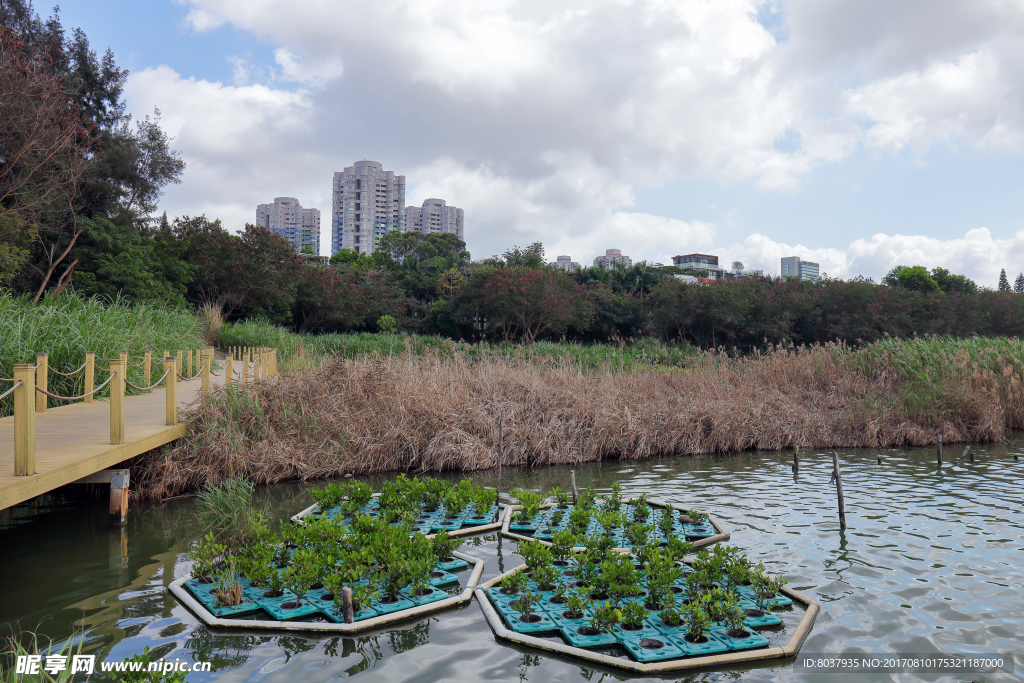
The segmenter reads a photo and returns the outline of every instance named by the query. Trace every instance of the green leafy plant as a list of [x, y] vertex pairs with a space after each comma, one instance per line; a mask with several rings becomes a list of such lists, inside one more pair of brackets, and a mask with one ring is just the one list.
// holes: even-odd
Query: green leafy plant
[[214, 580], [214, 594], [221, 605], [231, 607], [241, 604], [244, 599], [243, 587], [236, 566], [236, 558], [231, 557], [227, 559], [224, 569], [216, 573]]
[[288, 567], [283, 573], [283, 580], [286, 587], [296, 594], [295, 607], [301, 605], [302, 598], [317, 581], [322, 568], [322, 557], [314, 551], [304, 548], [298, 548], [295, 553], [292, 566]]
[[336, 483], [331, 483], [321, 489], [310, 489], [309, 493], [321, 511], [326, 512], [334, 507], [339, 506], [344, 502], [345, 496], [343, 489]]
[[550, 548], [539, 541], [535, 540], [531, 540], [520, 543], [518, 553], [532, 570], [545, 566], [551, 563], [553, 558]]
[[686, 638], [691, 642], [700, 642], [705, 630], [710, 626], [712, 620], [708, 608], [706, 600], [698, 598], [692, 600], [687, 604], [683, 605], [682, 610], [682, 622], [687, 628]]
[[584, 610], [591, 604], [586, 590], [571, 590], [566, 592], [565, 597], [565, 608], [570, 618], [579, 618], [584, 614]]
[[555, 561], [565, 563], [572, 553], [572, 549], [576, 544], [576, 538], [573, 533], [567, 530], [560, 530], [555, 532], [552, 536], [550, 551]]
[[768, 574], [763, 572], [758, 572], [752, 576], [752, 582], [756, 605], [759, 610], [766, 612], [771, 611], [777, 605], [776, 595], [781, 591], [782, 587], [786, 582], [781, 576]]
[[669, 626], [675, 627], [680, 625], [682, 621], [681, 611], [673, 607], [661, 611], [658, 615], [662, 622]]
[[586, 532], [590, 519], [590, 514], [589, 509], [578, 504], [572, 508], [569, 515], [568, 530], [576, 536], [581, 536]]
[[640, 603], [635, 601], [631, 601], [622, 606], [621, 610], [623, 626], [630, 630], [637, 630], [641, 628], [645, 619], [652, 613]]
[[609, 597], [616, 608], [627, 598], [631, 596], [639, 582], [639, 575], [629, 555], [618, 553], [613, 553], [600, 565], [600, 586]]
[[637, 523], [628, 523], [624, 529], [624, 534], [626, 538], [633, 547], [640, 546], [650, 537], [653, 527]]
[[501, 592], [507, 594], [516, 594], [522, 592], [526, 587], [529, 578], [522, 572], [517, 572], [503, 578], [501, 582]]
[[518, 488], [511, 493], [518, 502], [521, 508], [516, 515], [517, 521], [524, 522], [532, 520], [539, 512], [543, 497], [538, 493]]
[[540, 619], [532, 619], [533, 611], [533, 606], [542, 599], [542, 596], [533, 594], [527, 585], [522, 590], [519, 598], [513, 601], [514, 608], [521, 614], [520, 619], [525, 622], [536, 621]]
[[570, 499], [570, 494], [558, 487], [555, 487], [552, 491], [552, 496], [554, 496], [558, 508], [565, 509], [569, 507]]
[[138, 668], [130, 666], [126, 667], [124, 673], [117, 678], [120, 683], [184, 683], [186, 679], [185, 673], [180, 671], [169, 671], [165, 672], [161, 669], [149, 670], [152, 660], [149, 647], [145, 646], [143, 651], [123, 660], [125, 663], [138, 664]]
[[674, 527], [674, 519], [671, 508], [664, 508], [661, 512], [658, 518], [658, 527], [662, 534], [667, 537], [673, 533]]
[[192, 569], [192, 576], [204, 582], [212, 582], [215, 564], [225, 552], [225, 546], [216, 542], [213, 532], [208, 532], [199, 542], [194, 545], [190, 554], [194, 562]]
[[436, 533], [431, 541], [431, 547], [435, 561], [449, 561], [452, 557], [452, 553], [456, 551], [462, 545], [463, 541], [460, 537], [453, 537], [448, 534], [446, 530], [442, 529]]
[[651, 513], [651, 509], [647, 501], [646, 492], [642, 492], [638, 498], [629, 501], [633, 507], [633, 521], [642, 524], [646, 523]]
[[699, 526], [707, 523], [708, 519], [707, 513], [693, 509], [687, 510], [686, 516], [689, 517], [690, 524]]
[[555, 567], [547, 563], [536, 568], [533, 572], [532, 576], [533, 580], [537, 582], [539, 589], [543, 591], [549, 591], [554, 589], [559, 575]]
[[610, 602], [604, 602], [594, 607], [589, 624], [592, 629], [599, 633], [606, 632], [622, 621], [622, 611]]

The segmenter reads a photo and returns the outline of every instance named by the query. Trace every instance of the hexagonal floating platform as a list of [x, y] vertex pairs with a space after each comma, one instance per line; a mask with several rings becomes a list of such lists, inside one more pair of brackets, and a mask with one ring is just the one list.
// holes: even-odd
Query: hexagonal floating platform
[[[503, 596], [496, 586], [507, 577], [527, 569], [527, 565], [521, 565], [479, 586], [475, 591], [477, 599], [491, 628], [499, 639], [557, 654], [641, 674], [658, 674], [793, 657], [797, 654], [813, 625], [820, 607], [817, 602], [801, 593], [783, 586], [779, 604], [801, 604], [806, 610], [785, 646], [769, 647], [769, 640], [752, 629], [781, 624], [781, 620], [771, 613], [748, 617], [743, 623], [748, 635], [739, 639], [723, 628], [710, 628], [698, 643], [686, 638], [684, 627], [668, 625], [656, 616], [649, 617], [637, 628], [629, 630], [619, 625], [605, 632], [593, 633], [585, 628], [589, 621], [589, 613], [575, 619], [558, 604], [553, 610], [543, 598], [535, 616], [524, 620], [512, 607], [514, 596]], [[629, 658], [613, 656], [599, 650], [619, 646], [628, 653]], [[560, 634], [564, 643], [540, 636]]]
[[[243, 579], [244, 600], [241, 605], [220, 608], [209, 584], [202, 584], [194, 579], [184, 578], [175, 581], [168, 587], [175, 596], [210, 627], [340, 633], [350, 634], [373, 630], [406, 620], [413, 619], [469, 602], [478, 583], [484, 567], [483, 560], [455, 551], [456, 561], [439, 564], [431, 574], [431, 589], [423, 595], [402, 592], [396, 601], [388, 603], [375, 600], [371, 607], [356, 614], [354, 623], [345, 624], [334, 608], [333, 598], [325, 600], [325, 590], [311, 591], [304, 595], [300, 605], [290, 606], [296, 596], [285, 591], [282, 595], [270, 598]], [[459, 581], [454, 573], [472, 567], [472, 572], [460, 593], [450, 594], [443, 587]], [[260, 619], [259, 616], [267, 616], [273, 619]]]
[[[573, 507], [559, 508], [554, 504], [541, 505], [541, 512], [528, 522], [522, 523], [515, 520], [515, 513], [523, 508], [518, 505], [507, 506], [500, 526], [502, 535], [520, 541], [536, 540], [549, 546], [554, 532], [566, 528], [566, 520]], [[698, 549], [729, 540], [731, 535], [714, 515], [708, 514], [708, 523], [704, 525], [694, 525], [683, 522], [678, 516], [673, 525], [673, 532], [680, 537], [692, 542], [694, 549]], [[654, 499], [648, 501], [650, 507], [682, 513], [686, 513], [687, 509], [681, 506]], [[618, 544], [615, 550], [628, 551], [633, 547], [621, 534], [614, 534]], [[596, 519], [596, 514], [592, 513], [588, 531], [596, 531], [601, 528]], [[562, 519], [552, 524], [553, 515], [558, 509], [563, 512]], [[628, 512], [631, 508], [631, 503], [623, 503], [621, 509]], [[661, 542], [665, 544], [665, 537], [661, 535]]]

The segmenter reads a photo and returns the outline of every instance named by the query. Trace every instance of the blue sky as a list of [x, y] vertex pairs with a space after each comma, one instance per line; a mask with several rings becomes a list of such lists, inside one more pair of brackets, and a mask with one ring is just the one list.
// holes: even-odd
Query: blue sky
[[947, 266], [992, 287], [1002, 266], [1012, 275], [1024, 268], [1024, 190], [1024, 112], [1022, 108], [1024, 11], [1012, 4], [803, 0], [576, 2], [481, 3], [459, 0], [282, 3], [259, 0], [189, 0], [139, 3], [101, 0], [65, 2], [60, 9], [65, 28], [83, 27], [96, 50], [112, 47], [119, 63], [132, 71], [126, 96], [136, 116], [158, 107], [189, 167], [181, 185], [169, 189], [163, 202], [170, 215], [216, 215], [234, 230], [253, 218], [256, 204], [285, 195], [322, 210], [325, 229], [329, 222], [331, 174], [359, 158], [373, 158], [407, 177], [409, 204], [437, 195], [466, 210], [466, 241], [476, 257], [541, 240], [551, 258], [563, 252], [584, 263], [608, 248], [663, 263], [673, 254], [701, 251], [777, 273], [779, 257], [798, 253], [837, 277], [880, 276], [897, 263]]

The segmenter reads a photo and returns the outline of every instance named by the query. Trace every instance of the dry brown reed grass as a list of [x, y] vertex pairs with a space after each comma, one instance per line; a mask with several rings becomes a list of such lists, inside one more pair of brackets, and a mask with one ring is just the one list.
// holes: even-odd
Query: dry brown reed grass
[[434, 355], [326, 359], [264, 384], [248, 395], [222, 390], [214, 399], [195, 409], [192, 434], [175, 450], [148, 455], [133, 474], [145, 497], [157, 499], [192, 491], [210, 482], [241, 476], [257, 484], [386, 471], [476, 470], [496, 466], [500, 407], [504, 406], [504, 464], [534, 466], [762, 449], [914, 446], [933, 443], [939, 431], [946, 442], [998, 440], [1009, 422], [1022, 423], [1021, 383], [1003, 375], [1004, 393], [983, 385], [999, 381], [999, 373], [979, 374], [968, 365], [950, 363], [945, 385], [957, 392], [955, 409], [939, 411], [940, 420], [910, 408], [898, 384], [899, 373], [876, 360], [871, 373], [852, 367], [856, 353], [840, 346], [782, 349], [742, 359], [706, 352], [685, 370], [643, 369], [587, 373], [565, 360], [527, 361], [486, 357], [475, 361]]

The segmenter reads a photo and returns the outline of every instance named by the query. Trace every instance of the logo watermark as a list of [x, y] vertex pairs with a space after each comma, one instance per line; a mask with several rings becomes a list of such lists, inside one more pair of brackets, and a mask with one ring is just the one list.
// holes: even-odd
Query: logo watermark
[[211, 663], [207, 661], [189, 661], [178, 659], [162, 659], [150, 662], [129, 660], [112, 662], [102, 661], [97, 668], [96, 655], [54, 655], [18, 655], [16, 662], [15, 674], [38, 675], [42, 672], [54, 675], [67, 671], [89, 675], [98, 670], [102, 672], [156, 672], [164, 675], [174, 673], [211, 672]]

